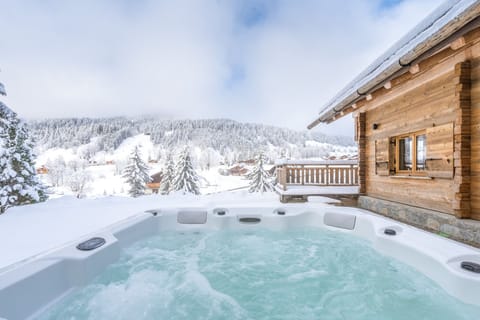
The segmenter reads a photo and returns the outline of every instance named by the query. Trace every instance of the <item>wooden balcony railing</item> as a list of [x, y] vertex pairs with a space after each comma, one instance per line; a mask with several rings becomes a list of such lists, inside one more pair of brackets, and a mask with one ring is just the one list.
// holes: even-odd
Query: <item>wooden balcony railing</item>
[[285, 191], [288, 185], [313, 186], [359, 186], [358, 171], [358, 162], [355, 160], [342, 160], [320, 161], [299, 161], [290, 160], [277, 163], [277, 175], [279, 184]]

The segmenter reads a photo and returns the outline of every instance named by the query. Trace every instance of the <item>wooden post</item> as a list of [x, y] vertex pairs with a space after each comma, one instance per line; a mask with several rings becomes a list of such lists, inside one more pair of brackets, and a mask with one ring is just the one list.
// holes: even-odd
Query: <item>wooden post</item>
[[358, 149], [359, 155], [358, 172], [359, 194], [366, 194], [366, 167], [367, 163], [366, 154], [366, 112], [362, 112], [357, 115], [356, 121], [356, 126]]
[[455, 69], [455, 76], [454, 80], [456, 85], [455, 91], [456, 117], [454, 128], [454, 191], [455, 195], [452, 205], [453, 210], [457, 218], [469, 218], [471, 209], [471, 193], [470, 189], [471, 173], [471, 87], [471, 67], [470, 60], [456, 64]]
[[328, 163], [326, 166], [326, 171], [325, 175], [326, 183], [325, 183], [328, 187], [329, 183], [330, 177], [330, 169]]
[[301, 165], [301, 171], [300, 169], [301, 175], [301, 185], [304, 185], [305, 183], [305, 170], [303, 165]]
[[285, 191], [287, 187], [287, 168], [285, 167], [279, 167], [281, 168], [277, 168], [277, 174], [279, 179], [279, 183], [282, 185], [282, 189]]

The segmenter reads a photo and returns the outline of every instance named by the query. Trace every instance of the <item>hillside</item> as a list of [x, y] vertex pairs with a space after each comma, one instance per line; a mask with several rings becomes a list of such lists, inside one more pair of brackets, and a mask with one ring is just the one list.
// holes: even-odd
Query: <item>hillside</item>
[[37, 168], [46, 167], [40, 176], [43, 182], [49, 186], [52, 193], [59, 195], [69, 194], [92, 197], [112, 195], [125, 195], [129, 188], [121, 174], [129, 160], [129, 155], [135, 146], [139, 146], [144, 161], [148, 163], [151, 175], [161, 171], [168, 154], [172, 154], [174, 160], [181, 147], [189, 144], [194, 165], [200, 177], [200, 189], [203, 194], [241, 188], [249, 185], [243, 176], [224, 175], [223, 171], [241, 161], [251, 159], [261, 151], [266, 155], [271, 167], [274, 161], [280, 158], [316, 158], [356, 154], [356, 149], [351, 138], [328, 136], [319, 133], [293, 130], [256, 124], [246, 124], [224, 119], [206, 120], [165, 120], [141, 118], [132, 119], [122, 118], [110, 118], [106, 119], [58, 119], [32, 122], [28, 124], [37, 145]]
[[213, 150], [221, 156], [226, 158], [230, 157], [236, 160], [244, 160], [252, 158], [254, 154], [263, 151], [271, 158], [287, 157], [296, 158], [306, 158], [327, 156], [331, 152], [348, 153], [354, 153], [356, 148], [351, 148], [354, 144], [351, 137], [335, 136], [328, 136], [318, 132], [298, 131], [259, 124], [241, 123], [235, 121], [223, 119], [201, 120], [164, 120], [153, 118], [112, 118], [92, 119], [86, 118], [78, 119], [57, 119], [29, 122], [30, 129], [37, 144], [37, 152], [42, 153], [48, 149], [54, 148], [75, 149], [81, 147], [81, 157], [88, 160], [99, 152], [113, 153], [126, 139], [141, 134], [149, 135], [153, 145], [158, 146], [158, 153], [150, 155], [151, 159], [159, 160], [162, 156], [162, 150], [173, 150], [187, 144], [203, 150]]

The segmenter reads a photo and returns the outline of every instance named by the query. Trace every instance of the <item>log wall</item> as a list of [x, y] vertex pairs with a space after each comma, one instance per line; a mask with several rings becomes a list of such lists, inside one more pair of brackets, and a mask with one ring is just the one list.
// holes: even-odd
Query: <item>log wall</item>
[[[452, 204], [454, 199], [453, 184], [453, 179], [440, 179], [423, 176], [417, 177], [409, 177], [384, 174], [384, 170], [380, 172], [377, 167], [377, 161], [379, 157], [375, 155], [379, 144], [388, 144], [388, 138], [450, 123], [455, 120], [454, 105], [455, 94], [454, 73], [452, 68], [452, 71], [434, 80], [424, 83], [405, 94], [379, 107], [366, 112], [366, 195], [440, 211], [453, 214]], [[377, 129], [372, 128], [374, 124], [378, 125]]]
[[[365, 134], [364, 147], [359, 138], [360, 152], [360, 163], [365, 162], [365, 195], [447, 213], [462, 218], [471, 218], [480, 221], [480, 28], [465, 34], [462, 46], [445, 48], [431, 57], [419, 63], [419, 70], [413, 74], [407, 73], [391, 81], [391, 86], [381, 88], [372, 94], [372, 100], [361, 100], [354, 113], [355, 118], [364, 117], [365, 125]], [[430, 169], [438, 167], [443, 170], [415, 177], [401, 177], [397, 174], [388, 173], [390, 168], [376, 162], [392, 161], [388, 154], [382, 153], [376, 154], [376, 150], [384, 151], [391, 137], [414, 132], [424, 129], [429, 135], [438, 132], [437, 138], [430, 136], [430, 141], [437, 144], [429, 152], [434, 155], [429, 165]], [[377, 124], [377, 129], [373, 129], [373, 124]]]

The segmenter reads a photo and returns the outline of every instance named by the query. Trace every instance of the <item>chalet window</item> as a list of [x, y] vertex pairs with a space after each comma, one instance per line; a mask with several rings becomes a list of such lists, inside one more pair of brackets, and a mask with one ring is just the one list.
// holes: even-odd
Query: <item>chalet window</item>
[[448, 124], [436, 125], [425, 130], [389, 138], [387, 137], [375, 140], [375, 174], [379, 176], [403, 175], [418, 176], [426, 176], [432, 178], [452, 179], [454, 177], [453, 154], [454, 145], [453, 132], [453, 123], [446, 123]]
[[426, 150], [426, 134], [421, 134], [416, 136], [416, 171], [423, 171], [425, 170]]
[[426, 166], [426, 153], [427, 139], [425, 130], [396, 137], [395, 139], [395, 143], [397, 147], [395, 153], [396, 173], [403, 174], [421, 175], [424, 174]]
[[397, 164], [398, 163], [399, 164], [398, 169], [398, 171], [408, 171], [412, 170], [413, 158], [413, 148], [412, 137], [408, 136], [404, 137], [398, 138], [397, 143], [399, 147], [398, 158]]

